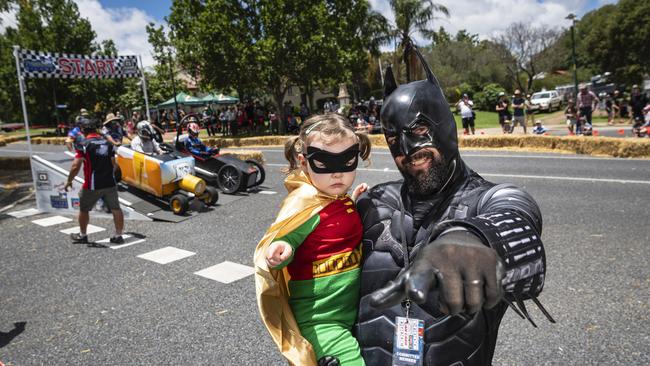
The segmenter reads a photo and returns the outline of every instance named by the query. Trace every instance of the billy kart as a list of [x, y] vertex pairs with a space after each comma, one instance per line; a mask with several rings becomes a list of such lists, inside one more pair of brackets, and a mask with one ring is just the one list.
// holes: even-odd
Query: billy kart
[[118, 179], [130, 186], [148, 193], [160, 201], [168, 203], [174, 214], [181, 215], [188, 211], [191, 200], [198, 199], [208, 206], [214, 206], [218, 200], [218, 192], [216, 188], [207, 186], [204, 180], [194, 175], [194, 160], [190, 157], [180, 157], [173, 153], [167, 153], [160, 155], [150, 155], [132, 150], [129, 145], [122, 145], [117, 149], [116, 158], [119, 169]]
[[183, 133], [184, 127], [200, 119], [194, 114], [189, 114], [180, 121], [177, 127], [177, 133], [173, 147], [169, 144], [164, 144], [160, 147], [168, 149], [172, 148], [176, 151], [186, 156], [192, 156], [195, 160], [195, 171], [198, 176], [204, 179], [208, 184], [218, 186], [225, 194], [233, 194], [237, 192], [246, 190], [262, 184], [265, 178], [265, 171], [261, 163], [255, 160], [251, 159], [243, 161], [234, 155], [230, 154], [219, 154], [219, 148], [209, 149], [209, 153], [195, 154], [186, 147], [186, 139], [190, 138], [189, 133]]

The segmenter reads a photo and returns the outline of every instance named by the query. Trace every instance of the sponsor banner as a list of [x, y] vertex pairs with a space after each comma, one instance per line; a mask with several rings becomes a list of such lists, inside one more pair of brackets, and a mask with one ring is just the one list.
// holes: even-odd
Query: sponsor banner
[[[72, 189], [67, 192], [64, 189], [67, 179], [67, 171], [45, 160], [38, 156], [33, 156], [31, 161], [32, 173], [35, 184], [35, 192], [37, 207], [41, 212], [55, 212], [61, 214], [77, 214], [79, 211], [79, 194], [84, 180], [78, 177], [74, 181]], [[112, 218], [112, 213], [105, 208], [102, 200], [100, 199], [91, 212], [91, 216]], [[122, 210], [126, 219], [143, 220], [151, 220], [147, 217], [137, 212], [133, 209], [121, 203]]]
[[141, 76], [138, 65], [137, 56], [105, 56], [75, 55], [56, 53], [50, 53], [26, 50], [19, 50], [19, 60], [20, 74], [26, 78], [92, 78], [97, 79], [139, 77]]

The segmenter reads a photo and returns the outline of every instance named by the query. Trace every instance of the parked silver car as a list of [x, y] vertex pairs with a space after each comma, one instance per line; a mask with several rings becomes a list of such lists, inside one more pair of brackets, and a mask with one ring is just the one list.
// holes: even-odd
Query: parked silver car
[[562, 105], [562, 99], [557, 91], [543, 91], [535, 93], [531, 96], [531, 104], [538, 106], [538, 110], [552, 112], [552, 111], [560, 109]]

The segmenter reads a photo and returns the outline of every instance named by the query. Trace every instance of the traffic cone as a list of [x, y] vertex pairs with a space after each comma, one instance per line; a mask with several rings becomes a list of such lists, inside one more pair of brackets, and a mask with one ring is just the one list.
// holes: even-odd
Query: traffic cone
[[483, 135], [486, 133], [484, 131], [480, 131], [480, 134]]
[[593, 135], [595, 136], [599, 136], [599, 131], [597, 130], [593, 130]]
[[625, 131], [624, 129], [620, 129], [617, 131], [619, 135], [625, 135]]

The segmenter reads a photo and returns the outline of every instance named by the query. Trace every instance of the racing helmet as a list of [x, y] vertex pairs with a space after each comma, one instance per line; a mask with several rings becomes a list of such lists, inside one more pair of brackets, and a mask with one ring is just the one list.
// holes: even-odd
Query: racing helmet
[[187, 125], [187, 129], [189, 134], [194, 137], [198, 136], [200, 131], [200, 128], [198, 124], [194, 122], [192, 122]]
[[153, 128], [152, 128], [151, 124], [147, 121], [140, 121], [136, 126], [137, 134], [141, 139], [148, 140], [152, 138], [154, 134]]

